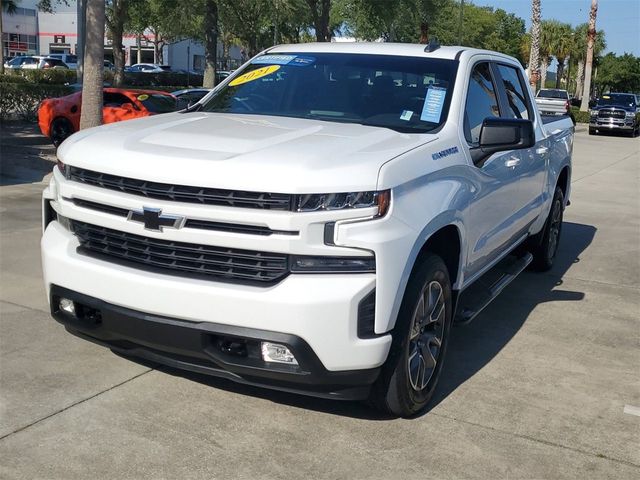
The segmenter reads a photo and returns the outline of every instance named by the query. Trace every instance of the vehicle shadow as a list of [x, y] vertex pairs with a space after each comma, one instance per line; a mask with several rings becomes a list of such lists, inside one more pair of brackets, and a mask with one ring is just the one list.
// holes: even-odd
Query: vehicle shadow
[[37, 124], [26, 122], [3, 122], [0, 131], [0, 185], [14, 185], [41, 181], [43, 177], [52, 171], [55, 161], [55, 149], [49, 139], [40, 134]]
[[[554, 267], [551, 271], [542, 274], [526, 272], [517, 279], [468, 326], [457, 327], [453, 329], [446, 361], [437, 391], [424, 415], [445, 399], [462, 384], [488, 364], [509, 342], [521, 328], [534, 308], [540, 303], [563, 301], [572, 302], [584, 299], [584, 293], [558, 289], [562, 284], [562, 277], [573, 264], [580, 261], [580, 256], [591, 243], [596, 233], [596, 227], [576, 223], [564, 222], [562, 236]], [[157, 366], [135, 360], [169, 374], [182, 377], [216, 388], [242, 395], [247, 395], [290, 406], [329, 414], [369, 420], [390, 420], [394, 418], [372, 409], [363, 402], [327, 400], [264, 389], [235, 383], [231, 381], [162, 366]], [[518, 297], [517, 308], [508, 309], [509, 316], [499, 314], [508, 302], [513, 303], [513, 295]]]

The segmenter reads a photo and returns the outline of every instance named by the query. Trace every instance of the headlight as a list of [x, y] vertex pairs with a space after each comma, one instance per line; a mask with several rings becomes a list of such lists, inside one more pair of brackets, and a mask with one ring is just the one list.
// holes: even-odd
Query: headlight
[[57, 162], [57, 167], [64, 177], [67, 179], [69, 178], [69, 172], [70, 170], [69, 166], [65, 165], [62, 161], [58, 159]]
[[376, 192], [373, 191], [365, 192], [333, 193], [321, 194], [312, 194], [298, 195], [296, 199], [296, 209], [300, 212], [325, 211], [351, 209], [374, 207], [378, 206], [378, 213], [374, 216], [381, 216], [385, 215], [389, 207], [390, 201], [390, 190]]
[[304, 256], [291, 256], [291, 271], [299, 273], [308, 273], [357, 272], [362, 273], [371, 272], [375, 272], [375, 257], [326, 257]]
[[593, 118], [593, 116], [597, 116], [598, 112], [597, 110], [590, 110], [590, 114]]

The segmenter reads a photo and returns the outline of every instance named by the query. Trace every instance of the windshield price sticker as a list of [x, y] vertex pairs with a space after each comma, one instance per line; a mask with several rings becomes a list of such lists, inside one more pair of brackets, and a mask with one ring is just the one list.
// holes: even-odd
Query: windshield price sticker
[[445, 100], [446, 92], [446, 88], [438, 87], [428, 87], [427, 93], [420, 118], [423, 121], [435, 123], [439, 123], [440, 121], [442, 111]]
[[297, 55], [287, 55], [273, 54], [271, 55], [263, 55], [251, 61], [251, 64], [262, 65], [262, 64], [271, 65], [305, 66], [312, 65], [316, 60], [314, 57]]
[[271, 74], [275, 72], [280, 69], [280, 65], [272, 65], [268, 66], [262, 67], [247, 73], [239, 76], [229, 83], [229, 86], [236, 86], [253, 81]]

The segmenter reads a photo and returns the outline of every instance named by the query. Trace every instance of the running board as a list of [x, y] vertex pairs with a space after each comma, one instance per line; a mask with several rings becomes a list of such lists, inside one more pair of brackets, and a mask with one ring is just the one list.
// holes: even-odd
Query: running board
[[469, 287], [460, 293], [455, 321], [456, 325], [467, 325], [486, 307], [530, 264], [533, 259], [532, 254], [527, 252], [523, 255], [518, 257], [511, 255], [506, 257]]

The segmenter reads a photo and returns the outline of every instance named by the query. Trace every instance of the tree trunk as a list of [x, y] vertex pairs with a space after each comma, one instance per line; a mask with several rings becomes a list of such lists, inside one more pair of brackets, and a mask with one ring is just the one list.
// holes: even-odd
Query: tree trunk
[[540, 87], [541, 89], [545, 88], [545, 85], [547, 76], [548, 66], [549, 64], [547, 59], [543, 59], [539, 67]]
[[583, 89], [583, 93], [580, 110], [581, 111], [587, 112], [589, 108], [593, 59], [595, 38], [596, 36], [596, 20], [598, 4], [597, 6], [597, 0], [592, 0], [588, 28], [588, 40], [586, 56], [585, 71], [585, 77]]
[[565, 59], [561, 58], [562, 59], [558, 59], [558, 64], [556, 76], [556, 82], [555, 87], [556, 89], [560, 89], [561, 85], [561, 79], [564, 74], [564, 65]]
[[86, 0], [86, 39], [85, 48], [81, 110], [80, 129], [95, 127], [102, 123], [103, 97], [103, 74], [104, 52], [105, 18], [105, 0]]
[[540, 20], [541, 12], [540, 0], [532, 0], [532, 16], [531, 39], [529, 66], [530, 73], [529, 82], [535, 93], [538, 80], [540, 76], [540, 44], [541, 24]]
[[125, 61], [122, 41], [127, 14], [127, 0], [113, 0], [113, 16], [111, 30], [113, 53], [115, 70], [113, 80], [113, 86], [120, 87], [124, 82], [124, 65]]
[[77, 0], [77, 5], [76, 9], [77, 15], [77, 32], [76, 53], [77, 59], [76, 82], [81, 85], [83, 81], [84, 61], [84, 48], [86, 40], [86, 0]]
[[216, 0], [205, 0], [204, 24], [205, 36], [204, 40], [205, 52], [205, 70], [203, 80], [203, 88], [214, 88], [216, 81], [217, 53], [218, 33], [218, 6]]
[[575, 79], [576, 83], [576, 88], [575, 90], [577, 99], [582, 99], [583, 88], [584, 72], [584, 61], [579, 59], [577, 71]]
[[141, 40], [141, 35], [137, 33], [136, 38], [136, 42], [137, 56], [136, 63], [142, 63], [142, 59]]
[[316, 42], [331, 42], [331, 33], [329, 27], [330, 18], [331, 0], [306, 0], [310, 9], [316, 36]]
[[4, 45], [3, 36], [2, 19], [2, 15], [3, 9], [2, 0], [0, 0], [0, 74], [4, 74]]
[[419, 42], [417, 43], [424, 44], [428, 44], [429, 40], [429, 26], [427, 22], [426, 21], [422, 21], [420, 25], [420, 33]]

